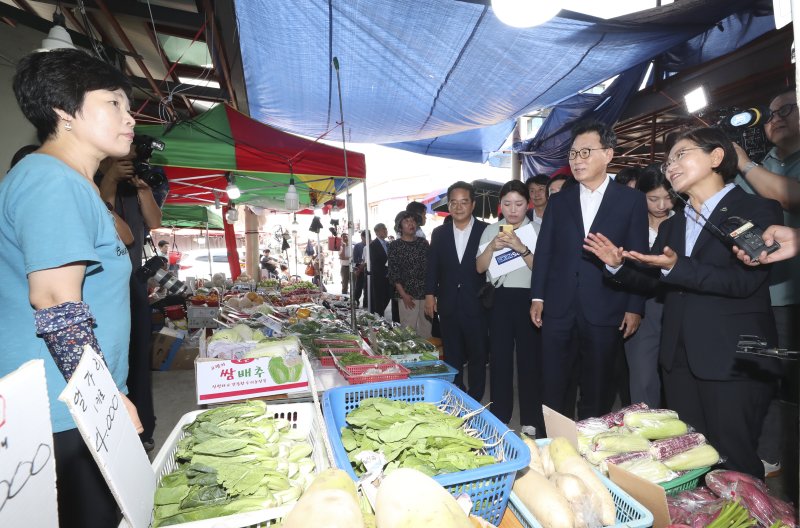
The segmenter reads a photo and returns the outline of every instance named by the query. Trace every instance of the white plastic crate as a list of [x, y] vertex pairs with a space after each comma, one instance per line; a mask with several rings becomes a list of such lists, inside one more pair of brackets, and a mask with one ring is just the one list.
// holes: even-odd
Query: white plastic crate
[[[294, 429], [305, 433], [313, 450], [311, 455], [315, 463], [315, 473], [319, 473], [330, 466], [323, 442], [325, 426], [319, 422], [312, 403], [287, 403], [275, 404], [267, 403], [267, 414], [277, 418], [284, 418], [291, 422]], [[294, 506], [295, 501], [280, 507], [173, 525], [180, 528], [265, 528], [275, 526], [277, 521], [284, 517]], [[204, 410], [198, 410], [183, 415], [174, 428], [153, 461], [152, 466], [159, 479], [174, 470], [177, 464], [175, 459], [178, 443], [185, 435], [182, 427], [193, 422]], [[128, 524], [124, 519], [118, 528], [128, 528]]]

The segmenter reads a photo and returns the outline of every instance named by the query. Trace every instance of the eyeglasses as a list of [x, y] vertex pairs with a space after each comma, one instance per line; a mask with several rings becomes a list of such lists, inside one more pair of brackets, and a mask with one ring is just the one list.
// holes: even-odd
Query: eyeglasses
[[585, 159], [589, 157], [592, 151], [599, 150], [605, 150], [611, 147], [602, 147], [598, 148], [583, 148], [579, 150], [570, 149], [568, 153], [568, 160], [575, 160], [579, 155], [581, 159]]
[[682, 149], [676, 153], [673, 157], [669, 158], [663, 163], [661, 165], [661, 170], [664, 175], [666, 175], [669, 168], [672, 164], [676, 162], [681, 160], [688, 151], [695, 150], [702, 150], [704, 147], [693, 147], [691, 148], [686, 148]]
[[473, 202], [470, 200], [452, 200], [448, 202], [448, 206], [452, 208], [461, 207], [467, 207]]
[[768, 118], [765, 122], [765, 124], [771, 122], [773, 118], [777, 115], [782, 118], [788, 117], [797, 105], [796, 103], [789, 103], [782, 106], [775, 110], [770, 110], [770, 114]]

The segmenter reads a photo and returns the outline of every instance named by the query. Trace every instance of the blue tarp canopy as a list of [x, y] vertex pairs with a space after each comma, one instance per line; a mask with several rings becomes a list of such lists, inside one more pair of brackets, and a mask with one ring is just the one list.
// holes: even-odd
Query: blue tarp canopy
[[[256, 119], [295, 134], [339, 140], [342, 132], [336, 126], [343, 120], [347, 141], [376, 143], [456, 159], [482, 162], [506, 140], [516, 117], [534, 110], [551, 107], [614, 76], [664, 54], [669, 60], [666, 75], [683, 67], [715, 58], [774, 28], [771, 10], [758, 0], [686, 0], [647, 12], [647, 16], [606, 21], [566, 11], [541, 26], [521, 30], [500, 23], [487, 2], [450, 0], [304, 0], [236, 0], [236, 9], [250, 114]], [[343, 118], [340, 114], [336, 72], [331, 63], [336, 56], [340, 65]]]

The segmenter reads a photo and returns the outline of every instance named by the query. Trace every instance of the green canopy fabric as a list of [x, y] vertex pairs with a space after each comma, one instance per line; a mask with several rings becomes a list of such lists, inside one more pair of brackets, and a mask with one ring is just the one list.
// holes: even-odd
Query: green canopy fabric
[[213, 212], [202, 206], [178, 205], [165, 204], [162, 208], [162, 227], [187, 228], [195, 228], [204, 229], [208, 226], [209, 229], [215, 229], [219, 230], [224, 229], [223, 220], [221, 216]]

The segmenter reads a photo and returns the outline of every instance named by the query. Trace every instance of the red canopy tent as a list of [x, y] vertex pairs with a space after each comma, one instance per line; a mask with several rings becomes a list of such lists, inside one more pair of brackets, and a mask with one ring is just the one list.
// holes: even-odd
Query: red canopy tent
[[[226, 105], [219, 105], [198, 117], [169, 126], [150, 125], [137, 127], [136, 133], [152, 136], [165, 144], [164, 151], [154, 151], [151, 164], [163, 166], [170, 183], [170, 193], [166, 202], [173, 204], [210, 205], [217, 201], [228, 206], [232, 205], [225, 191], [231, 181], [241, 190], [241, 197], [234, 201], [284, 211], [284, 196], [289, 185], [293, 180], [299, 196], [301, 208], [307, 208], [318, 202], [327, 202], [352, 185], [366, 179], [365, 155], [355, 152], [346, 152], [346, 159], [342, 149], [283, 132], [253, 119]], [[226, 236], [231, 262], [238, 263], [235, 241]], [[231, 269], [234, 279], [241, 271]], [[225, 226], [227, 235], [230, 225], [226, 222]]]

